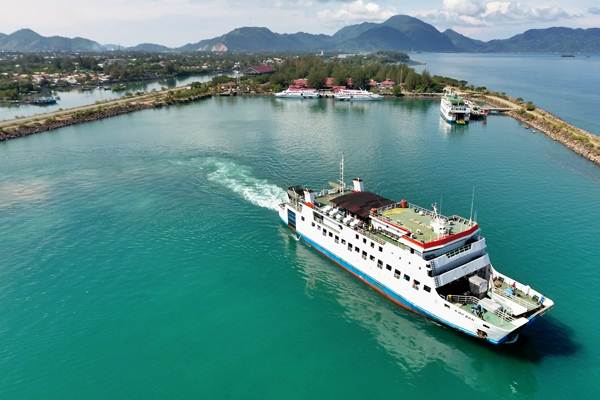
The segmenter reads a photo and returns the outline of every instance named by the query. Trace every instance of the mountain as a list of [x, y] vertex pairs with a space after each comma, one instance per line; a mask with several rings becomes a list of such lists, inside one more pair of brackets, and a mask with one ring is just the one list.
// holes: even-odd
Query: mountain
[[336, 41], [333, 50], [350, 51], [401, 50], [446, 51], [456, 51], [455, 47], [449, 39], [434, 27], [416, 18], [404, 15], [396, 15], [379, 24], [371, 23], [365, 23], [346, 27], [335, 33], [332, 38]]
[[429, 51], [455, 51], [456, 49], [450, 40], [433, 26], [422, 21], [416, 18], [405, 15], [396, 15], [385, 21], [382, 25], [392, 28], [406, 35], [412, 48], [404, 48], [407, 49]]
[[576, 53], [600, 53], [600, 28], [578, 29], [574, 29], [562, 27], [555, 27], [544, 29], [533, 29], [504, 40], [493, 40], [486, 43], [482, 51], [489, 52], [553, 52]]
[[354, 25], [350, 25], [340, 29], [331, 38], [336, 42], [341, 43], [346, 41], [357, 37], [371, 29], [376, 27], [379, 25], [375, 23], [366, 22], [362, 22], [364, 23]]
[[215, 38], [187, 44], [177, 49], [180, 51], [221, 51], [244, 52], [298, 52], [313, 51], [321, 48], [332, 39], [326, 35], [317, 35], [300, 32], [292, 34], [283, 34], [275, 33], [264, 27], [242, 27], [234, 30], [224, 35]]
[[44, 37], [29, 29], [22, 29], [0, 38], [0, 50], [7, 51], [34, 52], [56, 51], [79, 52], [91, 52], [102, 51], [103, 47], [98, 43], [88, 39], [77, 37], [73, 38], [69, 38], [58, 36]]
[[142, 43], [135, 46], [129, 47], [124, 50], [129, 51], [140, 52], [153, 53], [158, 53], [171, 52], [172, 50], [171, 48], [159, 44], [149, 43]]
[[147, 52], [168, 52], [172, 51], [187, 52], [204, 51], [229, 52], [290, 52], [294, 53], [326, 51], [331, 52], [368, 52], [380, 50], [448, 52], [535, 52], [558, 53], [600, 53], [600, 28], [578, 29], [555, 27], [544, 29], [533, 29], [506, 39], [493, 40], [486, 42], [470, 38], [451, 29], [441, 32], [431, 25], [409, 15], [396, 15], [381, 23], [366, 22], [344, 27], [332, 35], [312, 34], [302, 32], [287, 34], [276, 33], [264, 27], [241, 27], [217, 37], [187, 44], [178, 48], [174, 48], [152, 43], [144, 43], [131, 47], [125, 47], [114, 45], [102, 45], [95, 41], [79, 37], [69, 38], [59, 36], [45, 37], [29, 29], [22, 29], [10, 34], [0, 34], [0, 51], [39, 52], [49, 51], [68, 52], [93, 52], [117, 50]]
[[3, 33], [0, 33], [0, 39], [1, 39], [7, 35]]
[[442, 33], [452, 42], [452, 43], [458, 50], [467, 52], [480, 51], [484, 48], [485, 42], [467, 37], [451, 29], [448, 29]]

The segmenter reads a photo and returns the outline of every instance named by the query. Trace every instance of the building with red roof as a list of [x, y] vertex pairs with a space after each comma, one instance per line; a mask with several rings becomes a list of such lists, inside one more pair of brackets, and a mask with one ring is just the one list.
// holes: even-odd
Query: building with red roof
[[257, 66], [251, 66], [247, 68], [246, 73], [246, 74], [251, 75], [259, 75], [270, 74], [275, 72], [274, 68], [268, 65], [259, 65]]

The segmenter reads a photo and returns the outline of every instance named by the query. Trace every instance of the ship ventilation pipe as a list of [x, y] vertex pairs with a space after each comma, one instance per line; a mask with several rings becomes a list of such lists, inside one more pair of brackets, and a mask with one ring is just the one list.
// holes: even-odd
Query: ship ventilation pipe
[[354, 179], [353, 180], [353, 191], [356, 192], [360, 192], [364, 191], [364, 184], [362, 179], [360, 178], [356, 178]]
[[309, 189], [305, 189], [304, 191], [304, 195], [305, 203], [307, 203], [309, 205], [314, 205], [315, 201], [314, 191], [313, 193], [313, 191]]

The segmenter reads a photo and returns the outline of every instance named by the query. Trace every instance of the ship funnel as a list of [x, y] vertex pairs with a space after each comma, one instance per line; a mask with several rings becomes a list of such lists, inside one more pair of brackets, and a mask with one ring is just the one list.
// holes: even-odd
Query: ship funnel
[[353, 180], [353, 191], [356, 192], [360, 192], [364, 191], [364, 184], [362, 179], [360, 178], [356, 178], [354, 179]]
[[305, 189], [304, 192], [304, 197], [305, 203], [312, 205], [315, 203], [315, 198], [314, 193], [313, 191], [309, 189]]

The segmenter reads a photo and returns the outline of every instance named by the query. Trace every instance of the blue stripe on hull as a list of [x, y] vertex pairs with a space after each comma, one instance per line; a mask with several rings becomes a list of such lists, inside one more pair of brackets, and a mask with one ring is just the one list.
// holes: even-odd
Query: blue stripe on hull
[[[298, 234], [302, 239], [313, 247], [320, 253], [327, 257], [353, 274], [367, 282], [371, 286], [379, 290], [392, 299], [407, 308], [415, 312], [453, 328], [473, 337], [479, 338], [477, 335], [447, 321], [417, 306], [379, 282], [359, 270], [350, 264], [306, 237], [298, 233]], [[493, 344], [500, 344], [506, 341], [510, 334], [498, 341], [486, 338], [485, 340]]]

